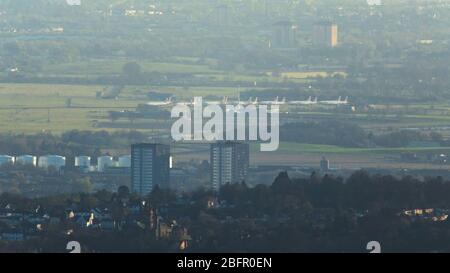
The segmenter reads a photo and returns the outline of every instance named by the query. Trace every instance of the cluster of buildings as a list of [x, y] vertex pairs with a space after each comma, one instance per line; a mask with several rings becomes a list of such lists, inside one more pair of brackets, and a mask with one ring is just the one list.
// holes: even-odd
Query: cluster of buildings
[[410, 220], [415, 221], [424, 221], [441, 222], [447, 220], [449, 213], [449, 211], [445, 209], [435, 209], [433, 208], [423, 209], [417, 208], [419, 209], [406, 210], [399, 214], [405, 216], [409, 218]]
[[[313, 24], [312, 37], [312, 43], [315, 47], [324, 48], [333, 48], [338, 46], [338, 28], [337, 24], [330, 21], [321, 21]], [[271, 46], [277, 48], [290, 48], [295, 47], [297, 42], [298, 28], [295, 24], [290, 21], [281, 21], [273, 24], [273, 31], [272, 35]]]
[[[420, 154], [412, 152], [405, 152], [400, 155], [399, 159], [401, 162], [414, 163], [428, 163], [433, 164], [448, 165], [450, 162], [450, 155], [449, 155], [445, 153], [436, 153]], [[436, 144], [435, 147], [440, 146], [439, 144]]]
[[148, 206], [146, 202], [132, 202], [127, 198], [116, 200], [122, 208], [127, 208], [127, 213], [120, 220], [116, 219], [110, 209], [106, 207], [99, 207], [87, 210], [80, 209], [75, 205], [71, 205], [66, 208], [63, 214], [56, 216], [44, 211], [40, 206], [33, 210], [28, 211], [20, 210], [9, 204], [3, 208], [0, 208], [0, 240], [14, 242], [22, 241], [45, 236], [48, 230], [58, 230], [67, 235], [71, 235], [76, 232], [80, 231], [85, 232], [105, 232], [143, 230], [150, 230], [154, 232], [155, 238], [170, 241], [174, 243], [174, 248], [182, 250], [186, 249], [191, 238], [186, 228], [179, 224], [174, 220], [154, 209]]
[[53, 218], [48, 215], [44, 214], [40, 214], [36, 212], [25, 213], [19, 212], [7, 205], [6, 207], [0, 209], [0, 239], [4, 241], [22, 241], [26, 239], [30, 239], [38, 236], [43, 231], [45, 226], [49, 226], [55, 223], [59, 224], [60, 223], [59, 219]]
[[[45, 169], [53, 169], [57, 171], [61, 171], [67, 168], [74, 168], [84, 173], [92, 172], [108, 174], [113, 173], [117, 174], [130, 175], [131, 179], [131, 190], [141, 195], [145, 195], [153, 191], [156, 186], [162, 189], [166, 189], [170, 188], [170, 179], [177, 176], [177, 169], [172, 169], [172, 159], [169, 145], [159, 144], [140, 143], [131, 145], [131, 154], [117, 157], [117, 159], [111, 156], [101, 156], [97, 158], [97, 163], [93, 165], [91, 157], [87, 156], [76, 156], [73, 163], [67, 164], [66, 157], [58, 155], [37, 156], [29, 155], [18, 156], [0, 155], [0, 166], [13, 165], [29, 165]], [[242, 182], [246, 180], [248, 174], [249, 164], [249, 143], [223, 141], [211, 144], [210, 153], [210, 180], [212, 189], [218, 191], [222, 185]]]
[[[144, 196], [151, 192], [157, 185], [161, 188], [169, 188], [171, 160], [170, 153], [170, 146], [162, 144], [134, 144], [131, 149], [131, 190]], [[227, 142], [219, 142], [211, 144], [210, 153], [210, 172], [211, 186], [213, 190], [219, 190], [222, 185], [234, 183], [239, 183], [245, 180], [248, 174], [249, 162], [249, 144], [238, 142]]]

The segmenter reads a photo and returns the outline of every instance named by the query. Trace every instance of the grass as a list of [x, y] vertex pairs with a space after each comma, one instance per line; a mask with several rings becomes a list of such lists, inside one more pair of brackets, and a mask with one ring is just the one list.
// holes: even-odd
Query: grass
[[[178, 57], [171, 62], [153, 62], [149, 61], [135, 60], [141, 67], [143, 72], [174, 73], [186, 73], [195, 75], [197, 77], [206, 77], [214, 81], [230, 81], [237, 82], [242, 81], [256, 83], [255, 87], [262, 82], [269, 82], [280, 83], [287, 80], [298, 83], [307, 83], [312, 82], [311, 78], [320, 76], [325, 77], [331, 75], [326, 72], [288, 72], [275, 77], [269, 74], [251, 75], [238, 71], [221, 71], [215, 69], [214, 61], [210, 60], [205, 64], [189, 64], [181, 63], [185, 59]], [[105, 76], [118, 75], [122, 73], [122, 67], [127, 63], [133, 61], [129, 59], [93, 59], [80, 62], [76, 62], [55, 64], [48, 65], [43, 68], [42, 75], [55, 77], [59, 76], [70, 77]]]
[[[279, 147], [278, 152], [287, 153], [302, 153], [325, 154], [398, 154], [407, 152], [422, 153], [450, 153], [450, 147], [411, 147], [389, 148], [357, 148], [343, 147], [332, 145], [308, 144], [297, 143], [287, 142], [281, 142]], [[259, 150], [259, 145], [254, 144], [256, 145], [252, 145], [252, 149]]]
[[[146, 92], [152, 90], [174, 94], [182, 99], [187, 100], [195, 96], [204, 96], [211, 95], [236, 97], [238, 93], [237, 89], [224, 87], [211, 88], [195, 87], [186, 89], [179, 87], [166, 87], [162, 88], [156, 87], [128, 86], [123, 90], [118, 99], [96, 99], [96, 92], [103, 90], [104, 86], [64, 85], [36, 84], [0, 84], [0, 133], [10, 132], [21, 133], [34, 133], [44, 131], [50, 131], [54, 133], [60, 133], [71, 129], [88, 130], [98, 130], [92, 126], [98, 121], [107, 121], [108, 111], [113, 110], [117, 111], [121, 108], [133, 108], [147, 100], [142, 96], [136, 96], [138, 91]], [[84, 109], [80, 108], [65, 108], [66, 102], [70, 98], [73, 107], [93, 107]], [[55, 107], [60, 109], [50, 109], [50, 122], [48, 122], [48, 111], [47, 107]], [[27, 107], [42, 107], [42, 109], [22, 109]]]
[[[29, 133], [48, 131], [59, 133], [69, 130], [75, 129], [86, 130], [94, 130], [93, 125], [97, 119], [107, 117], [107, 112], [116, 107], [135, 107], [140, 101], [127, 98], [122, 98], [118, 100], [110, 99], [96, 99], [96, 92], [102, 90], [103, 86], [60, 85], [35, 84], [0, 84], [0, 132]], [[66, 101], [70, 97], [72, 101], [72, 106], [91, 107], [98, 107], [97, 109], [93, 108], [65, 108]], [[50, 122], [48, 122], [48, 109], [45, 107], [58, 107], [58, 109], [50, 109]], [[27, 107], [42, 107], [42, 109], [22, 109]], [[107, 107], [102, 109], [99, 107]]]
[[[196, 95], [204, 97], [212, 95], [219, 97], [228, 96], [232, 99], [236, 99], [239, 92], [243, 92], [247, 90], [230, 87], [191, 87], [187, 88], [170, 86], [166, 87], [138, 86], [126, 86], [120, 95], [118, 99], [96, 99], [96, 92], [103, 90], [104, 86], [94, 85], [61, 85], [39, 84], [0, 84], [0, 132], [15, 132], [32, 133], [47, 130], [57, 133], [72, 129], [89, 130], [97, 130], [93, 126], [97, 122], [107, 121], [107, 111], [133, 108], [147, 100], [146, 93], [152, 90], [174, 95], [183, 100], [189, 100]], [[294, 116], [290, 115], [290, 120], [315, 119], [335, 119], [349, 121], [370, 130], [411, 127], [415, 128], [422, 127], [446, 126], [450, 120], [449, 116], [432, 112], [425, 114], [388, 115], [360, 113], [337, 113], [330, 108], [322, 107], [314, 107], [309, 111], [301, 109], [289, 109], [288, 111], [299, 114]], [[323, 145], [295, 144], [282, 144], [280, 150], [284, 152], [339, 153], [383, 153], [411, 151], [417, 152], [430, 151], [430, 148], [413, 148], [383, 149], [357, 149]], [[88, 107], [86, 108], [64, 108], [69, 97], [73, 107]], [[50, 110], [50, 122], [48, 122], [47, 108], [59, 108]], [[43, 109], [22, 109], [28, 107], [39, 107]], [[446, 150], [450, 149], [437, 147], [433, 150]], [[440, 132], [445, 135], [450, 134], [447, 130]], [[427, 107], [424, 103], [423, 107]]]
[[[46, 66], [43, 72], [44, 74], [59, 75], [77, 75], [81, 76], [90, 75], [116, 75], [122, 73], [122, 66], [131, 61], [128, 59], [122, 59], [124, 60], [116, 59], [113, 60], [109, 59], [92, 59], [90, 60], [86, 60], [82, 62], [78, 62], [55, 64]], [[207, 65], [186, 64], [159, 62], [154, 62], [135, 60], [141, 67], [143, 71], [148, 72], [171, 73], [183, 73], [204, 74], [219, 73], [212, 69]]]
[[19, 112], [12, 110], [0, 110], [1, 117], [0, 124], [1, 129], [0, 132], [4, 133], [8, 132], [19, 133], [30, 133], [45, 132], [60, 133], [74, 129], [87, 130], [92, 130], [92, 119], [90, 119], [88, 111], [77, 109], [58, 109], [50, 111], [50, 120], [48, 123], [48, 114], [47, 110], [27, 110]]
[[[239, 93], [247, 90], [241, 88], [241, 89], [230, 87], [191, 87], [187, 88], [179, 87], [175, 87], [154, 87], [153, 89], [164, 93], [173, 94], [182, 99], [189, 100], [196, 96], [206, 97], [207, 96], [216, 96], [218, 97], [227, 96], [233, 99], [237, 99]], [[263, 90], [265, 89], [259, 88], [251, 88], [257, 90]]]
[[327, 77], [338, 75], [345, 77], [347, 74], [344, 72], [337, 72], [331, 73], [323, 71], [311, 71], [309, 72], [285, 72], [281, 73], [281, 77], [283, 78], [294, 79], [304, 79], [322, 77], [324, 78]]

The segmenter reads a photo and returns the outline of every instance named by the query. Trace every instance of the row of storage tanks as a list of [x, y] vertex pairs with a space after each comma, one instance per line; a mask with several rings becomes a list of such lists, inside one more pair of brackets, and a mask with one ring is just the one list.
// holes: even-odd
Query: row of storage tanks
[[[120, 156], [117, 161], [114, 161], [114, 158], [111, 156], [102, 156], [97, 158], [97, 171], [102, 172], [104, 172], [107, 168], [112, 167], [117, 167], [130, 168], [131, 166], [131, 156], [129, 155], [123, 155], [125, 156]], [[78, 156], [76, 157], [75, 158], [75, 165], [76, 167], [85, 168], [90, 168], [91, 166], [91, 157], [87, 156]]]
[[[40, 156], [39, 158], [35, 156], [29, 155], [24, 155], [15, 157], [7, 155], [0, 155], [0, 165], [11, 164], [17, 164], [39, 166], [37, 167], [46, 168], [53, 167], [59, 169], [66, 166], [66, 157], [55, 155]], [[118, 161], [114, 161], [114, 158], [110, 156], [102, 156], [97, 158], [97, 164], [96, 169], [100, 172], [104, 172], [107, 168], [112, 167], [123, 167], [127, 168], [131, 167], [131, 156], [127, 155], [118, 157]], [[92, 168], [91, 161], [91, 157], [87, 156], [76, 156], [75, 159], [75, 167], [86, 168]]]

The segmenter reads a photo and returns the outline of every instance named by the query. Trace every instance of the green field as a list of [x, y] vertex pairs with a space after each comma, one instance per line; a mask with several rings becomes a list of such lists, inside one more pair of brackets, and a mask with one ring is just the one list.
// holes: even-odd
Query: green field
[[173, 61], [163, 62], [155, 62], [138, 60], [122, 59], [92, 59], [79, 62], [62, 63], [46, 65], [39, 73], [40, 76], [63, 77], [84, 77], [121, 75], [122, 68], [126, 63], [135, 62], [140, 65], [142, 72], [151, 73], [155, 72], [160, 73], [176, 73], [191, 74], [196, 77], [203, 78], [213, 81], [231, 81], [237, 82], [243, 81], [253, 83], [257, 87], [259, 82], [269, 82], [280, 83], [287, 80], [297, 83], [305, 83], [312, 82], [314, 77], [325, 77], [331, 75], [324, 71], [312, 72], [292, 72], [288, 75], [295, 75], [295, 77], [288, 77], [283, 74], [272, 76], [268, 73], [250, 74], [244, 70], [237, 68], [233, 71], [229, 71], [217, 70], [215, 60], [206, 60], [198, 65], [195, 60], [177, 57]]
[[[62, 85], [40, 84], [0, 84], [0, 133], [10, 132], [19, 133], [34, 133], [43, 131], [57, 133], [73, 129], [86, 130], [109, 129], [93, 127], [97, 122], [108, 121], [108, 112], [112, 110], [117, 111], [128, 109], [134, 109], [137, 105], [149, 100], [144, 93], [152, 90], [173, 95], [184, 100], [189, 100], [195, 96], [206, 96], [211, 95], [237, 97], [238, 90], [234, 88], [221, 87], [213, 88], [198, 87], [188, 88], [176, 87], [126, 86], [117, 99], [96, 99], [96, 93], [103, 90], [105, 86], [87, 85]], [[71, 100], [72, 108], [66, 108], [67, 99]]]
[[[343, 147], [331, 145], [309, 144], [304, 144], [288, 142], [281, 142], [278, 150], [276, 151], [285, 154], [295, 154], [299, 153], [310, 154], [370, 154], [378, 155], [389, 154], [398, 154], [407, 152], [422, 153], [450, 153], [450, 147], [413, 147], [391, 148], [355, 148]], [[259, 151], [260, 147], [259, 144], [253, 144], [251, 148], [253, 152], [254, 151]]]
[[[44, 74], [55, 75], [65, 75], [63, 76], [72, 75], [82, 76], [89, 75], [117, 75], [122, 73], [122, 67], [131, 60], [122, 59], [124, 60], [116, 59], [113, 60], [109, 59], [92, 59], [81, 62], [64, 63], [60, 64], [54, 64], [46, 66], [43, 71]], [[139, 64], [144, 72], [175, 73], [211, 74], [215, 74], [219, 73], [207, 65], [157, 62], [141, 61], [135, 61]]]
[[[17, 84], [0, 84], [0, 132], [31, 133], [46, 131], [58, 133], [73, 129], [88, 130], [95, 130], [99, 129], [116, 130], [120, 128], [119, 126], [97, 128], [95, 124], [109, 122], [108, 112], [132, 109], [150, 99], [146, 95], [150, 90], [173, 95], [182, 100], [189, 100], [196, 96], [204, 97], [213, 95], [217, 97], [228, 96], [232, 99], [236, 99], [239, 93], [246, 90], [242, 88], [224, 87], [188, 87], [170, 86], [164, 87], [142, 86], [126, 86], [116, 99], [96, 99], [96, 93], [103, 90], [106, 86], [94, 85]], [[444, 114], [450, 109], [448, 105], [444, 104], [437, 106], [433, 104], [433, 109], [427, 112], [422, 109], [429, 109], [431, 105], [409, 105], [410, 113], [398, 115], [392, 113], [382, 114], [358, 112], [359, 113], [337, 112], [331, 107], [316, 106], [312, 107], [291, 108], [281, 107], [289, 112], [289, 118], [290, 122], [297, 120], [301, 121], [305, 118], [309, 120], [336, 119], [354, 123], [367, 130], [382, 131], [391, 128], [419, 128], [446, 127], [450, 120], [450, 115]], [[354, 149], [330, 146], [291, 144], [287, 147], [281, 146], [288, 152], [303, 151], [321, 153], [325, 151], [329, 153], [384, 153], [388, 151], [402, 152], [402, 149]], [[450, 131], [439, 131], [445, 136], [450, 135]], [[71, 100], [71, 108], [66, 107], [67, 99]], [[418, 109], [418, 114], [414, 114], [414, 109]], [[436, 147], [437, 151], [445, 148]], [[120, 121], [126, 124], [127, 120]], [[148, 122], [144, 120], [140, 122]]]
[[[59, 85], [24, 84], [0, 84], [0, 132], [31, 133], [47, 131], [58, 133], [73, 129], [91, 129], [96, 120], [105, 117], [108, 111], [117, 107], [135, 107], [138, 103], [134, 100], [123, 98], [119, 100], [109, 99], [96, 99], [96, 92], [103, 90], [102, 86]], [[69, 97], [72, 101], [72, 108], [65, 108], [66, 102]], [[91, 108], [77, 108], [75, 107], [93, 107]], [[43, 108], [41, 109], [26, 109], [28, 108]]]

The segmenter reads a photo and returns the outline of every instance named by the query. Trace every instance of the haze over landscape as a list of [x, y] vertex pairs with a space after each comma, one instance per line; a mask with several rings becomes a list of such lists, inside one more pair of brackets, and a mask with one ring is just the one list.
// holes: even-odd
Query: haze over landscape
[[[2, 0], [0, 6], [0, 252], [65, 252], [67, 237], [88, 243], [87, 249], [93, 252], [366, 252], [365, 243], [377, 239], [388, 252], [449, 252], [448, 218], [450, 191], [450, 1], [424, 0], [128, 0]], [[202, 97], [203, 106], [216, 106], [228, 113], [227, 105], [237, 106], [236, 115], [264, 105], [279, 107], [279, 148], [272, 152], [260, 152], [261, 141], [224, 142], [220, 141], [175, 141], [171, 132], [173, 106], [195, 107], [194, 97]], [[422, 240], [412, 241], [417, 234], [425, 234]], [[426, 238], [437, 238], [431, 243], [426, 245]], [[116, 238], [127, 234], [130, 241]]]

